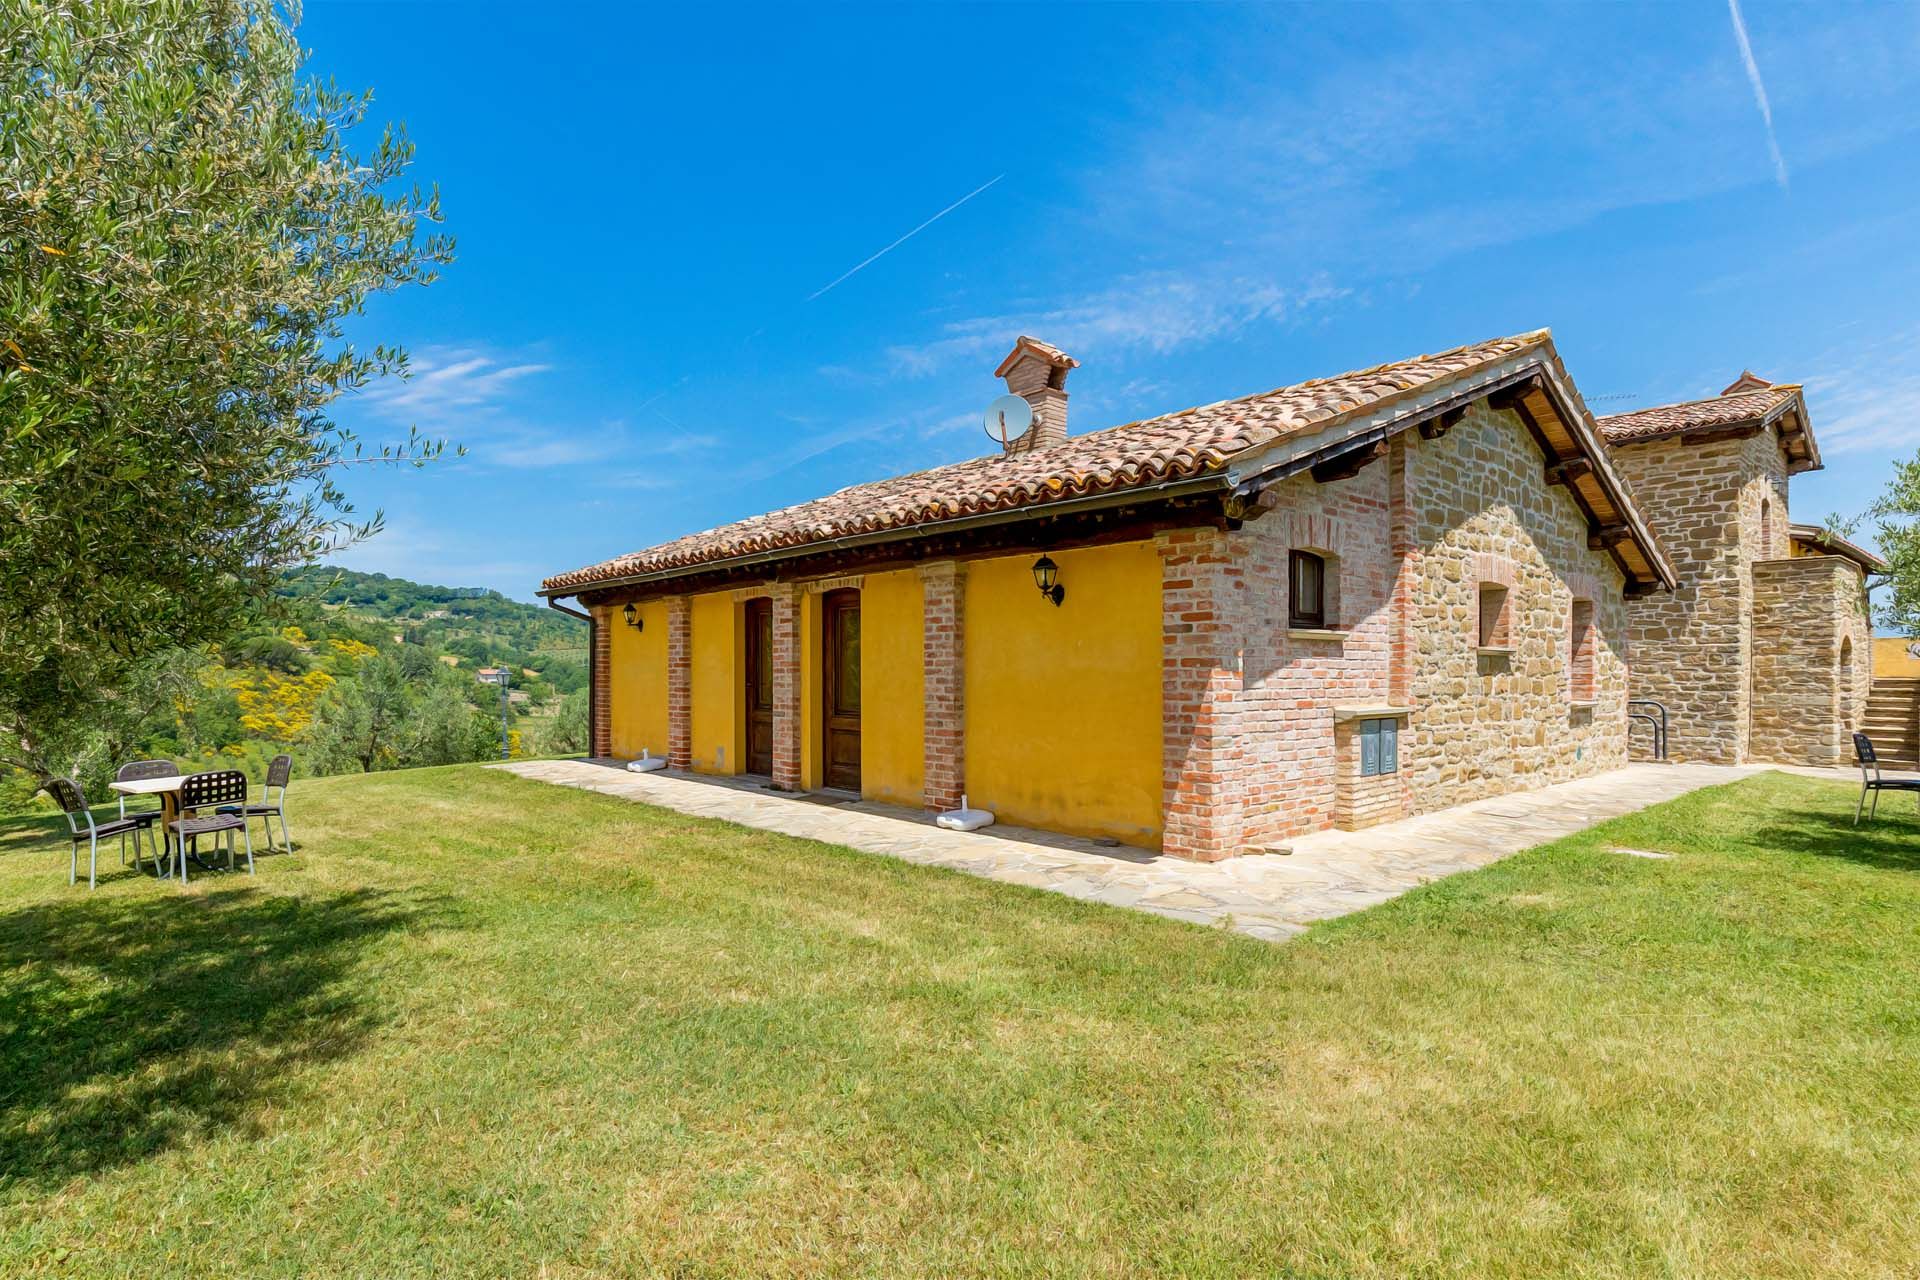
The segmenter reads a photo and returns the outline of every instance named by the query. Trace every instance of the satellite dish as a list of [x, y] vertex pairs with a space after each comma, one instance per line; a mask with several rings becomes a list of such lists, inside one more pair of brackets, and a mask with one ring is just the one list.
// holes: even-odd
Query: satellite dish
[[984, 428], [987, 434], [1004, 448], [1027, 431], [1032, 426], [1033, 414], [1031, 404], [1022, 396], [1007, 394], [996, 398], [987, 407], [984, 418]]

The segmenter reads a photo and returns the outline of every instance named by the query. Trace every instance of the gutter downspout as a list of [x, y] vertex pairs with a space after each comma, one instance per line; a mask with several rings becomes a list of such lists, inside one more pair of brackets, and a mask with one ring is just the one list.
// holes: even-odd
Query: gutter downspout
[[588, 667], [589, 673], [589, 739], [587, 755], [592, 758], [598, 737], [598, 706], [596, 664], [595, 659], [597, 651], [597, 623], [591, 614], [563, 604], [558, 599], [548, 598], [548, 606], [556, 611], [587, 621], [589, 625]]

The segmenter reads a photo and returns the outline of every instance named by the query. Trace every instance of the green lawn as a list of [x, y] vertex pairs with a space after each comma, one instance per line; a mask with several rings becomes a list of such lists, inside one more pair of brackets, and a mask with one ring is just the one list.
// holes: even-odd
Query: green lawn
[[[1426, 889], [1280, 946], [466, 768], [299, 782], [293, 789], [296, 855], [262, 858], [258, 877], [209, 875], [184, 891], [130, 875], [69, 890], [54, 822], [0, 823], [0, 1275], [703, 1276], [707, 1275], [1910, 1276], [1920, 1272], [1920, 828], [1907, 801], [1856, 834], [1849, 788], [1775, 774], [1700, 794]], [[1608, 845], [1672, 851], [1668, 862], [1619, 856]]]

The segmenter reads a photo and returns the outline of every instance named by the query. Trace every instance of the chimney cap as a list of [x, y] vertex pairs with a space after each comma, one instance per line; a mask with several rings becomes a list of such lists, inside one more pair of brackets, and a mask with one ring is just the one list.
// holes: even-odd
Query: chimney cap
[[1012, 349], [996, 369], [993, 376], [1003, 378], [1024, 353], [1031, 353], [1055, 368], [1065, 370], [1079, 367], [1079, 362], [1055, 347], [1030, 336], [1021, 335], [1017, 339]]
[[1729, 395], [1734, 393], [1767, 388], [1775, 385], [1770, 381], [1760, 377], [1748, 369], [1743, 369], [1742, 374], [1719, 394]]

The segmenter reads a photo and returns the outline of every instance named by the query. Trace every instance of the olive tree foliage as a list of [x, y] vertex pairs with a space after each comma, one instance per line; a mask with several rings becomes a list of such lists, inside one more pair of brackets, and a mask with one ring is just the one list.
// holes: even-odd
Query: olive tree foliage
[[151, 683], [134, 677], [169, 651], [228, 640], [269, 596], [277, 573], [372, 532], [380, 517], [359, 523], [335, 478], [352, 462], [423, 463], [442, 448], [414, 434], [402, 445], [366, 450], [327, 414], [331, 401], [379, 376], [405, 373], [404, 351], [347, 343], [341, 326], [373, 293], [430, 281], [453, 247], [431, 228], [440, 221], [437, 193], [401, 187], [413, 148], [391, 127], [367, 151], [353, 148], [370, 99], [310, 80], [293, 30], [298, 10], [269, 0], [6, 0], [0, 7], [0, 762], [43, 777], [72, 768], [92, 725]]
[[1891, 588], [1879, 610], [1878, 623], [1908, 636], [1920, 635], [1920, 453], [1913, 458], [1895, 465], [1893, 477], [1868, 513], [1875, 523], [1877, 548], [1889, 567], [1883, 583]]

